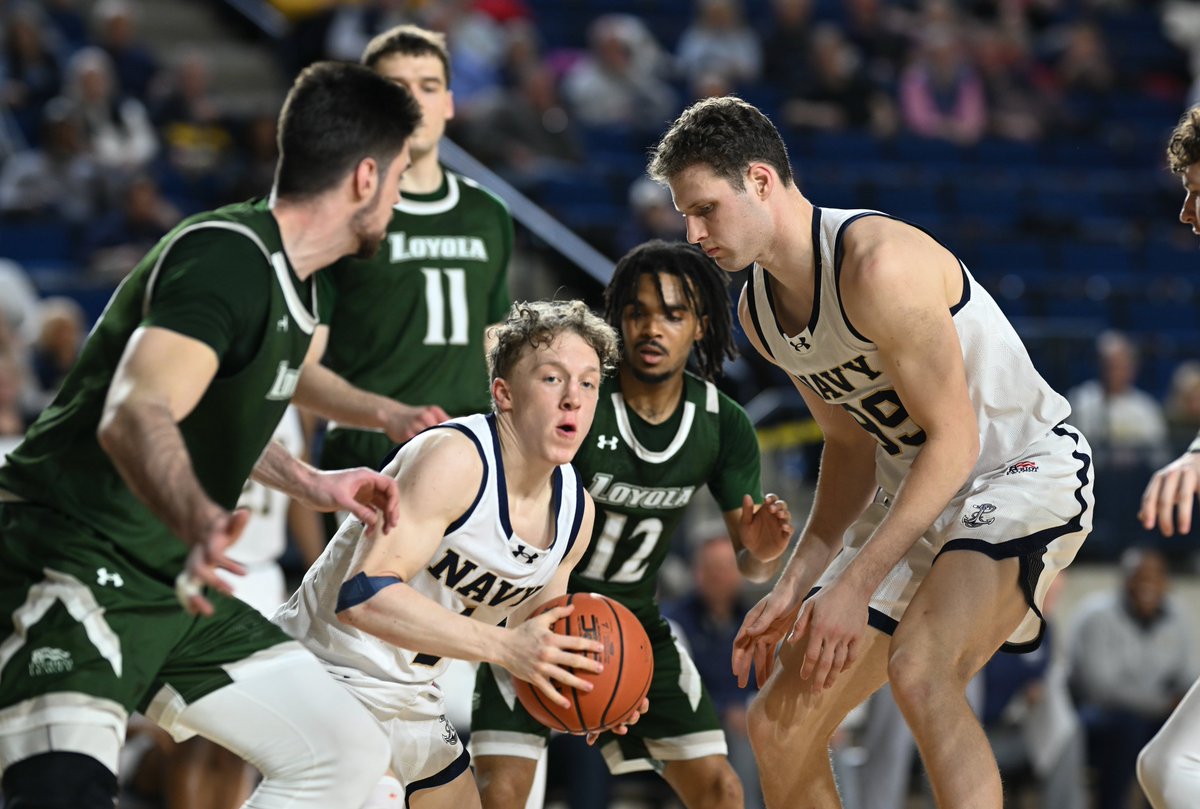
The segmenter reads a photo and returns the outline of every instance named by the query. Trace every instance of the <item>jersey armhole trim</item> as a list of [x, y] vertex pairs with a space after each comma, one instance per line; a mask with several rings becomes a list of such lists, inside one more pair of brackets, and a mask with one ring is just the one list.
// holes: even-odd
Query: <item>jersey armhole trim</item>
[[444, 531], [443, 536], [447, 536], [457, 531], [467, 522], [482, 499], [487, 487], [489, 470], [487, 458], [479, 438], [468, 428], [458, 423], [445, 423], [430, 427], [429, 430], [442, 429], [450, 429], [458, 431], [470, 439], [474, 445], [482, 463], [482, 474], [480, 483], [474, 499], [470, 506], [453, 522]]
[[751, 320], [762, 347], [771, 359], [775, 359], [774, 355], [764, 333], [761, 325], [757, 307], [755, 279], [761, 269], [756, 264], [751, 270], [747, 279], [747, 301]]
[[586, 500], [583, 487], [582, 478], [576, 469], [574, 473], [576, 493], [576, 498], [575, 502], [576, 508], [567, 544], [563, 554], [564, 558], [569, 555], [578, 537], [586, 509]]
[[206, 221], [189, 225], [181, 230], [164, 246], [157, 259], [149, 277], [143, 299], [142, 316], [146, 317], [149, 313], [151, 300], [156, 286], [157, 279], [163, 264], [169, 252], [183, 236], [195, 231], [210, 228], [230, 230], [244, 235], [256, 245], [268, 262], [272, 264], [272, 255], [260, 238], [249, 228], [241, 224], [221, 221]]
[[870, 216], [884, 216], [891, 219], [884, 213], [871, 211], [858, 213], [845, 220], [839, 227], [835, 237], [834, 256], [834, 275], [835, 293], [842, 318], [844, 323], [851, 334], [863, 343], [871, 344], [872, 341], [860, 333], [854, 326], [847, 315], [841, 291], [840, 282], [844, 249], [844, 235], [848, 226], [862, 218]]
[[497, 421], [494, 413], [485, 416], [492, 438], [496, 470], [497, 511], [505, 542], [512, 538], [513, 532], [509, 513], [507, 497], [507, 485], [504, 470], [502, 452], [498, 432]]

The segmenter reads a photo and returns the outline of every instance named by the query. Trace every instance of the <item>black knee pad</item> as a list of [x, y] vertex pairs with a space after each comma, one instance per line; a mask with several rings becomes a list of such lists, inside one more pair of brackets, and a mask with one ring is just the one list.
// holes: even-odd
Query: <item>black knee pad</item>
[[70, 752], [49, 752], [28, 758], [9, 766], [3, 773], [2, 786], [6, 809], [112, 809], [116, 805], [117, 777], [97, 760], [87, 755]]

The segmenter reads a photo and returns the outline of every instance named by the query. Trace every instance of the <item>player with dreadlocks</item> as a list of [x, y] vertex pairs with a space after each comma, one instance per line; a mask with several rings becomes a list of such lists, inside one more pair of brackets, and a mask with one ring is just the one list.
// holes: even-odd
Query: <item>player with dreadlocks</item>
[[[595, 420], [573, 463], [598, 506], [591, 544], [571, 576], [569, 591], [600, 592], [628, 606], [644, 625], [653, 644], [655, 663], [649, 710], [626, 734], [602, 736], [599, 744], [613, 774], [656, 769], [688, 807], [744, 807], [742, 785], [729, 762], [725, 738], [713, 703], [701, 685], [693, 662], [675, 640], [655, 601], [657, 573], [667, 554], [670, 539], [695, 491], [706, 484], [721, 510], [744, 577], [760, 582], [771, 578], [793, 532], [787, 505], [773, 495], [761, 496], [759, 450], [754, 430], [744, 410], [713, 385], [725, 359], [734, 355], [730, 302], [723, 272], [698, 250], [682, 243], [652, 241], [634, 248], [619, 261], [604, 296], [606, 318], [621, 337], [622, 351], [618, 372], [602, 382]], [[471, 743], [484, 809], [541, 806], [541, 794], [528, 800], [549, 735], [515, 700], [511, 682], [503, 669], [480, 665], [477, 677]], [[685, 370], [694, 351], [701, 377]]]

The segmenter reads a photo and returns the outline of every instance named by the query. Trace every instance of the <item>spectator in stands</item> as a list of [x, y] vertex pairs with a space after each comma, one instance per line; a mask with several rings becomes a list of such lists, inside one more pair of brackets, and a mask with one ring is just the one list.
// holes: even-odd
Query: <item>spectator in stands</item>
[[941, 23], [925, 30], [918, 45], [915, 58], [902, 74], [899, 91], [900, 105], [904, 122], [911, 131], [923, 137], [945, 140], [962, 146], [974, 144], [984, 133], [988, 114], [982, 79], [969, 57], [959, 28], [951, 23]]
[[84, 254], [88, 259], [90, 272], [115, 283], [127, 274], [145, 253], [182, 218], [180, 212], [162, 196], [155, 180], [148, 175], [140, 175], [131, 179], [123, 190], [120, 207], [96, 221], [84, 238]]
[[804, 85], [808, 79], [810, 42], [814, 4], [812, 0], [771, 0], [769, 16], [760, 30], [763, 59], [763, 81], [777, 89], [785, 92]]
[[7, 105], [25, 140], [30, 143], [36, 143], [44, 105], [60, 93], [62, 86], [62, 70], [45, 16], [35, 4], [13, 5], [0, 22], [0, 29], [3, 33], [3, 53], [0, 65], [0, 105]]
[[525, 70], [518, 78], [516, 87], [504, 93], [498, 103], [490, 105], [465, 127], [465, 140], [470, 144], [473, 154], [518, 188], [526, 189], [549, 174], [568, 171], [584, 162], [584, 152], [577, 128], [559, 96], [555, 74], [546, 66], [540, 65]]
[[43, 112], [41, 146], [18, 152], [6, 161], [0, 171], [0, 214], [55, 217], [70, 226], [79, 226], [90, 220], [102, 206], [104, 186], [99, 168], [88, 151], [81, 117], [77, 105], [65, 98], [59, 97], [47, 104]]
[[55, 36], [61, 47], [61, 55], [68, 55], [85, 46], [89, 41], [86, 18], [79, 9], [80, 0], [41, 0], [41, 5]]
[[619, 228], [615, 240], [616, 251], [622, 255], [641, 243], [655, 239], [671, 242], [681, 241], [685, 236], [685, 223], [674, 207], [669, 189], [655, 182], [645, 175], [634, 180], [628, 191], [629, 217]]
[[1074, 388], [1067, 394], [1072, 410], [1072, 421], [1089, 439], [1093, 447], [1098, 468], [1124, 470], [1162, 465], [1169, 457], [1166, 421], [1162, 407], [1154, 397], [1135, 386], [1139, 368], [1139, 351], [1128, 335], [1114, 330], [1107, 330], [1099, 335], [1096, 344], [1099, 367], [1099, 376]]
[[1069, 133], [1094, 135], [1097, 128], [1110, 123], [1113, 90], [1117, 89], [1119, 76], [1102, 31], [1095, 23], [1080, 20], [1067, 29], [1062, 49], [1053, 64], [1053, 82], [1056, 93], [1060, 124]]
[[1023, 655], [998, 653], [987, 663], [979, 676], [982, 684], [981, 720], [1003, 776], [1011, 784], [1019, 773], [1030, 773], [1037, 785], [1040, 806], [1055, 809], [1088, 809], [1088, 798], [1085, 783], [1086, 744], [1081, 724], [1070, 701], [1066, 680], [1065, 661], [1060, 659], [1055, 644], [1057, 633], [1052, 615], [1065, 579], [1061, 576], [1052, 583], [1042, 612], [1048, 621], [1038, 650]]
[[756, 32], [745, 23], [738, 0], [697, 0], [697, 16], [681, 35], [676, 52], [677, 67], [683, 75], [694, 75], [701, 72], [711, 71], [723, 75], [734, 85], [751, 85], [759, 78], [762, 66], [762, 47]]
[[1052, 118], [1052, 110], [1037, 81], [1036, 64], [1027, 39], [1009, 28], [996, 25], [979, 25], [974, 31], [972, 43], [976, 64], [983, 82], [989, 116], [987, 132], [997, 137], [1020, 141], [1035, 141], [1044, 135], [1044, 122]]
[[675, 110], [677, 101], [674, 91], [659, 75], [661, 49], [643, 22], [633, 16], [624, 14], [608, 14], [593, 20], [588, 29], [589, 52], [570, 68], [563, 80], [563, 94], [572, 111], [583, 124], [594, 127], [624, 127], [657, 132]]
[[1137, 756], [1181, 698], [1193, 680], [1194, 628], [1184, 609], [1168, 596], [1170, 583], [1166, 560], [1160, 552], [1142, 546], [1128, 549], [1121, 558], [1121, 586], [1116, 592], [1096, 593], [1080, 605], [1069, 634], [1070, 684], [1087, 736], [1089, 761], [1095, 772], [1098, 809], [1125, 809], [1133, 781]]
[[115, 82], [112, 61], [104, 51], [95, 47], [87, 47], [75, 54], [68, 64], [65, 95], [78, 105], [83, 122], [88, 146], [99, 165], [114, 179], [145, 167], [158, 152], [158, 139], [145, 107], [136, 97], [121, 95]]
[[0, 353], [0, 439], [19, 437], [23, 436], [27, 427], [31, 424], [36, 414], [28, 411], [23, 405], [23, 388], [25, 384], [25, 376], [21, 364], [12, 353]]
[[702, 682], [713, 700], [725, 734], [730, 763], [742, 782], [746, 809], [762, 809], [763, 803], [754, 756], [750, 746], [747, 725], [747, 707], [757, 688], [739, 689], [728, 663], [729, 654], [742, 620], [752, 604], [744, 595], [742, 578], [733, 546], [727, 536], [719, 535], [704, 540], [696, 549], [692, 560], [694, 589], [678, 601], [663, 606], [663, 615], [682, 631], [680, 638], [687, 645]]
[[821, 24], [815, 29], [810, 40], [811, 48], [808, 52], [810, 68], [807, 80], [798, 86], [782, 108], [783, 118], [789, 125], [801, 130], [838, 131], [848, 129], [868, 129], [881, 138], [893, 134], [897, 126], [896, 108], [890, 97], [869, 78], [858, 55], [838, 27], [831, 24]]
[[897, 84], [903, 66], [908, 58], [910, 43], [905, 31], [903, 12], [893, 5], [882, 0], [846, 0], [845, 5], [847, 18], [845, 28], [848, 37], [865, 59], [868, 73], [872, 79], [882, 86], [891, 88]]
[[31, 369], [38, 388], [39, 409], [49, 403], [57, 392], [63, 380], [75, 363], [87, 331], [84, 312], [78, 303], [71, 298], [57, 296], [43, 299], [38, 306], [40, 325], [38, 337], [31, 347]]
[[116, 90], [119, 95], [136, 98], [144, 104], [149, 102], [160, 72], [160, 66], [148, 47], [138, 39], [134, 11], [128, 0], [100, 0], [94, 7], [93, 16], [96, 42], [108, 56], [111, 61]]
[[278, 155], [276, 118], [273, 113], [260, 111], [241, 123], [237, 148], [231, 171], [230, 187], [226, 196], [227, 202], [267, 195], [272, 187]]
[[1173, 372], [1164, 408], [1168, 426], [1169, 441], [1173, 455], [1178, 455], [1187, 449], [1200, 430], [1200, 361], [1188, 360], [1179, 364]]

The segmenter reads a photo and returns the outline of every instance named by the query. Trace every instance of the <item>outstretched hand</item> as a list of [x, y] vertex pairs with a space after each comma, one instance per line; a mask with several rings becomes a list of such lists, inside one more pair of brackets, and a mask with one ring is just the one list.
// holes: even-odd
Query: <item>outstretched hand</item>
[[1167, 537], [1173, 536], [1177, 529], [1180, 534], [1188, 533], [1191, 527], [1194, 501], [1200, 480], [1200, 453], [1188, 452], [1155, 473], [1144, 491], [1138, 516], [1145, 530], [1152, 530], [1157, 526], [1162, 534]]
[[734, 640], [732, 658], [732, 670], [738, 681], [739, 687], [746, 688], [753, 665], [757, 684], [760, 688], [764, 686], [774, 666], [776, 646], [792, 631], [800, 605], [798, 596], [787, 586], [778, 586], [760, 600], [747, 614]]
[[208, 586], [227, 595], [232, 595], [232, 587], [216, 573], [218, 569], [224, 569], [238, 575], [245, 575], [245, 568], [227, 556], [226, 552], [240, 536], [250, 517], [250, 511], [243, 508], [230, 513], [222, 511], [211, 517], [191, 541], [191, 547], [183, 569], [176, 578], [175, 585], [177, 599], [189, 614], [211, 616], [215, 610], [203, 593], [203, 587]]
[[300, 498], [305, 504], [318, 511], [329, 512], [343, 510], [349, 512], [369, 528], [374, 528], [381, 514], [383, 532], [390, 531], [399, 521], [399, 495], [396, 481], [392, 478], [363, 467], [356, 468], [317, 473]]
[[767, 494], [761, 506], [756, 506], [751, 495], [745, 494], [743, 500], [740, 521], [740, 539], [742, 546], [746, 548], [754, 558], [762, 562], [769, 562], [779, 557], [787, 548], [794, 530], [789, 510], [786, 502], [774, 494]]

